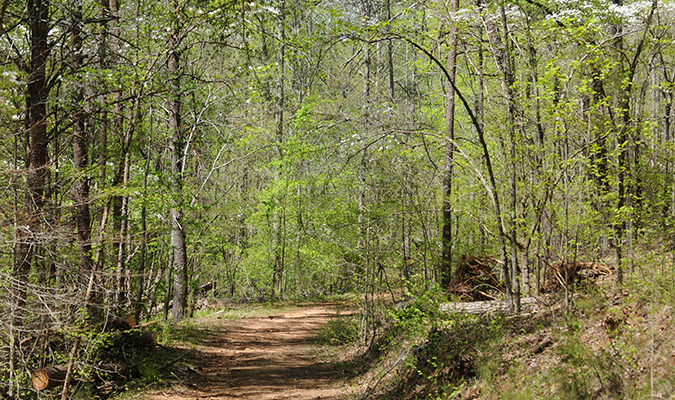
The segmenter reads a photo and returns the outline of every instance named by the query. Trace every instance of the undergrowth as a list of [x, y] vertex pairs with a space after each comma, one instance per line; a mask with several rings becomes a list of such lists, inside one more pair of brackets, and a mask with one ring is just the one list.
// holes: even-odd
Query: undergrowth
[[[382, 357], [375, 368], [390, 374], [368, 398], [389, 399], [614, 399], [671, 398], [675, 393], [675, 327], [673, 322], [675, 295], [675, 270], [645, 258], [627, 278], [622, 288], [617, 290], [612, 282], [587, 287], [575, 294], [572, 309], [564, 311], [561, 294], [548, 295], [539, 301], [548, 304], [538, 314], [519, 317], [450, 315], [438, 313], [439, 292], [429, 292], [390, 314], [393, 321], [392, 327], [378, 342]], [[399, 366], [390, 367], [406, 347], [410, 350]], [[362, 386], [373, 388], [375, 378]]]
[[357, 341], [359, 337], [359, 325], [351, 314], [343, 315], [339, 309], [336, 314], [330, 317], [327, 323], [321, 329], [317, 335], [316, 340], [317, 343], [323, 345], [343, 345]]

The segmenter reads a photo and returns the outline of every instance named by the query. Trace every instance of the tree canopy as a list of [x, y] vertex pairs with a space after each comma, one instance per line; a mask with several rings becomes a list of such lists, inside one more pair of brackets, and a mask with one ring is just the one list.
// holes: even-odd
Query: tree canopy
[[[84, 319], [101, 320], [128, 312], [144, 318], [158, 312], [177, 321], [191, 314], [201, 284], [216, 282], [216, 296], [248, 300], [322, 297], [349, 292], [362, 293], [366, 315], [380, 292], [396, 297], [414, 282], [425, 288], [447, 288], [461, 256], [489, 255], [499, 259], [501, 278], [512, 309], [519, 309], [521, 296], [540, 292], [548, 266], [559, 261], [613, 259], [618, 285], [631, 271], [633, 254], [644, 243], [672, 246], [675, 197], [673, 134], [675, 59], [672, 3], [634, 0], [460, 2], [371, 0], [322, 1], [138, 0], [30, 0], [24, 3], [4, 0], [0, 8], [0, 226], [1, 342], [13, 345], [48, 326], [74, 326]], [[16, 372], [9, 372], [7, 392], [18, 392], [19, 361], [13, 349], [8, 352]], [[365, 325], [362, 334], [368, 338], [376, 328]]]

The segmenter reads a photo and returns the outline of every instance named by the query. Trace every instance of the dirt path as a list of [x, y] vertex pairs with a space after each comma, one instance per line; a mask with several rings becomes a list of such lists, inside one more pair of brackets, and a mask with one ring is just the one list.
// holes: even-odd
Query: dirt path
[[190, 358], [197, 373], [194, 380], [171, 388], [146, 395], [141, 399], [152, 400], [213, 399], [339, 399], [342, 385], [340, 381], [344, 374], [337, 365], [321, 362], [314, 357], [308, 338], [315, 334], [334, 312], [328, 305], [313, 305], [300, 307], [271, 316], [253, 317], [235, 321], [217, 320]]

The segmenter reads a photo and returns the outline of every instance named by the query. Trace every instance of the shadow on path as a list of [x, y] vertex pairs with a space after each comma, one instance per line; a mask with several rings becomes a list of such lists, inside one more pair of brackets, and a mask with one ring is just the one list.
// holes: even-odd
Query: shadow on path
[[253, 317], [235, 321], [217, 320], [216, 325], [204, 331], [205, 335], [191, 359], [197, 373], [193, 382], [188, 382], [194, 389], [179, 391], [165, 391], [149, 395], [148, 400], [174, 400], [207, 398], [214, 399], [249, 399], [253, 400], [278, 399], [340, 399], [341, 382], [347, 375], [338, 364], [323, 363], [313, 358], [311, 339], [335, 312], [327, 304], [302, 307], [271, 316]]

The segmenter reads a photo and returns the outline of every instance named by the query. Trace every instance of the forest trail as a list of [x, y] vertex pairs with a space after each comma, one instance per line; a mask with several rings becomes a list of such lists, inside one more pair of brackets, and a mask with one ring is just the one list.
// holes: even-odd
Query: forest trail
[[309, 341], [336, 311], [329, 305], [322, 304], [299, 307], [273, 315], [252, 317], [236, 320], [215, 319], [191, 356], [191, 364], [197, 372], [193, 381], [143, 395], [140, 399], [149, 400], [238, 399], [264, 400], [269, 399], [338, 399], [342, 390], [341, 378], [345, 376], [338, 365], [322, 362], [317, 359]]

